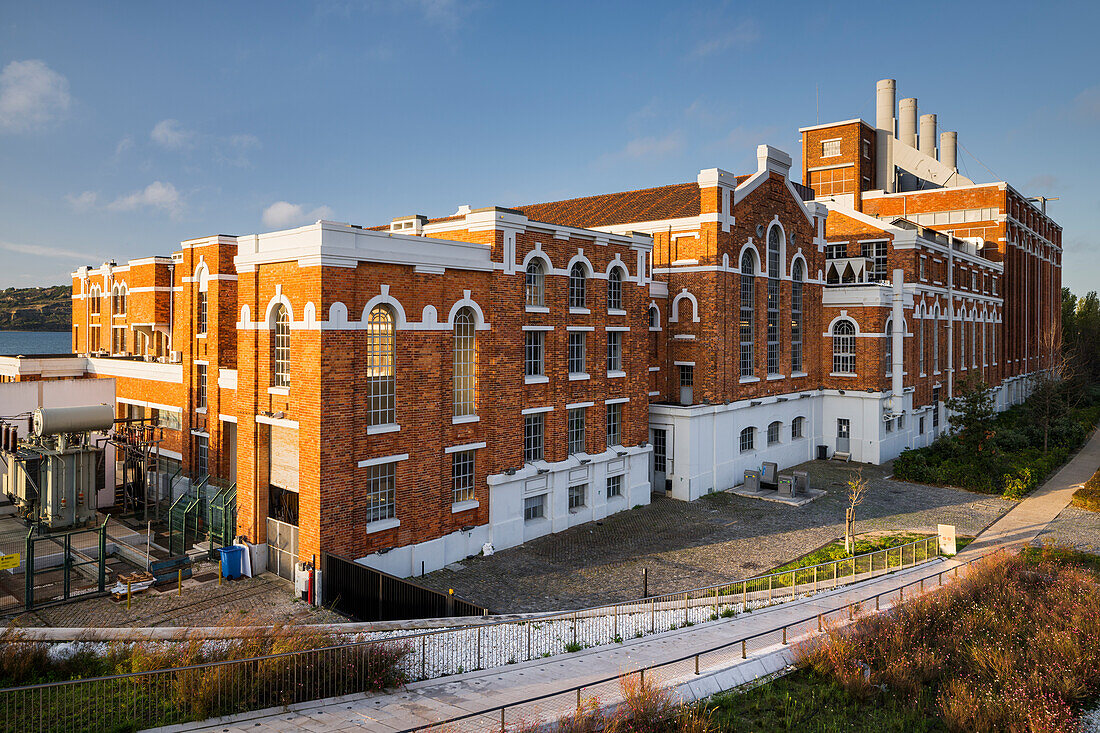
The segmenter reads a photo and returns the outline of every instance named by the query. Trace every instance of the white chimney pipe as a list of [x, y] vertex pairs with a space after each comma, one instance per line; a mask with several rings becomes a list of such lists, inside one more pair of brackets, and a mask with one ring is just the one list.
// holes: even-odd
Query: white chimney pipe
[[892, 297], [892, 362], [891, 385], [893, 401], [893, 413], [900, 413], [904, 410], [903, 357], [904, 316], [903, 307], [903, 292], [904, 270], [899, 268], [893, 270]]
[[918, 107], [916, 98], [906, 98], [899, 101], [898, 126], [898, 139], [905, 144], [916, 149], [918, 144], [917, 139], [917, 127]]
[[876, 91], [876, 174], [878, 188], [888, 192], [894, 192], [894, 172], [892, 142], [894, 135], [894, 120], [896, 96], [896, 81], [892, 79], [884, 79], [877, 82]]
[[937, 117], [935, 114], [920, 115], [919, 152], [936, 159]]
[[957, 169], [957, 132], [951, 131], [941, 133], [940, 140], [940, 161], [945, 165], [953, 169]]

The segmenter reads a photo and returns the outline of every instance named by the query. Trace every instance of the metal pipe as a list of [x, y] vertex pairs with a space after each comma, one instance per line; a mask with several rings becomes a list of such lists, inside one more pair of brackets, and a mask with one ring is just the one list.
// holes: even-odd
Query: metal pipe
[[904, 409], [904, 388], [903, 381], [904, 361], [903, 357], [904, 329], [904, 298], [903, 293], [904, 269], [898, 268], [893, 270], [892, 332], [890, 336], [892, 340], [892, 359], [891, 386], [893, 403], [892, 414], [901, 414]]

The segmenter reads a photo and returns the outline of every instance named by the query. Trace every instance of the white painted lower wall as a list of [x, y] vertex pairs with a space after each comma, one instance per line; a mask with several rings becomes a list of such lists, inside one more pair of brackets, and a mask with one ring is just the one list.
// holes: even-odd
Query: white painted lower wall
[[[913, 410], [911, 388], [906, 388], [900, 408], [889, 408], [890, 393], [844, 390], [812, 390], [726, 404], [684, 406], [660, 404], [650, 405], [650, 429], [666, 431], [666, 474], [674, 498], [690, 501], [709, 493], [742, 485], [745, 470], [761, 470], [763, 462], [776, 462], [781, 470], [817, 457], [817, 446], [824, 445], [830, 457], [838, 448], [838, 420], [847, 418], [850, 427], [849, 450], [853, 462], [880, 464], [897, 457], [903, 450], [927, 446], [950, 428], [948, 410], [942, 404], [938, 430], [934, 430], [934, 407], [929, 405]], [[1015, 377], [994, 389], [994, 402], [999, 412], [1024, 400], [1031, 391], [1030, 376]], [[739, 435], [747, 426], [756, 428], [754, 449], [742, 452]], [[768, 445], [767, 427], [777, 420], [780, 424], [780, 441]], [[804, 418], [803, 438], [792, 438], [791, 425], [796, 417]], [[899, 427], [896, 415], [888, 423], [883, 416], [900, 412], [904, 423]], [[654, 483], [655, 491], [664, 488]]]
[[[649, 458], [651, 447], [612, 448], [600, 454], [579, 454], [557, 463], [539, 461], [527, 464], [513, 474], [494, 474], [486, 478], [490, 488], [489, 523], [422, 543], [395, 548], [383, 554], [373, 553], [355, 561], [398, 577], [418, 576], [480, 553], [485, 543], [491, 543], [496, 550], [517, 546], [531, 539], [589, 522], [650, 501]], [[524, 520], [525, 498], [545, 495], [545, 516], [537, 519]], [[569, 510], [569, 487], [587, 486], [584, 506]], [[607, 499], [606, 494], [607, 477], [622, 475], [622, 496]]]

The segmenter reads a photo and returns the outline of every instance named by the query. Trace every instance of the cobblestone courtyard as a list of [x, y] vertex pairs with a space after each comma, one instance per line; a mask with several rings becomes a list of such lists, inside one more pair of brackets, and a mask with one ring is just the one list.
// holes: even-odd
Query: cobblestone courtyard
[[814, 461], [797, 468], [809, 471], [812, 486], [830, 492], [816, 501], [799, 508], [719, 492], [690, 503], [655, 496], [653, 503], [488, 556], [463, 560], [464, 570], [441, 570], [418, 579], [426, 585], [445, 592], [449, 587], [466, 600], [488, 606], [492, 612], [527, 612], [568, 609], [641, 597], [643, 568], [648, 568], [650, 593], [671, 592], [759, 574], [813, 550], [842, 535], [846, 492], [842, 482], [860, 467], [871, 486], [864, 504], [857, 509], [857, 532], [896, 530], [934, 532], [938, 523], [954, 524], [960, 534], [974, 535], [1013, 507], [1013, 501], [959, 490], [918, 485], [887, 479], [892, 465], [875, 466]]
[[1071, 505], [1066, 507], [1033, 543], [1037, 545], [1052, 545], [1067, 546], [1079, 551], [1100, 554], [1100, 513], [1088, 511]]

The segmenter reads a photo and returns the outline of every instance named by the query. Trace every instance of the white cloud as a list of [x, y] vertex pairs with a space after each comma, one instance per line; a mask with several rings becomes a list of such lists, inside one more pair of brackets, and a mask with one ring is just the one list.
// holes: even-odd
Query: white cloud
[[143, 207], [159, 209], [168, 213], [174, 218], [179, 217], [183, 209], [183, 199], [173, 184], [154, 181], [144, 189], [125, 196], [120, 196], [105, 206], [110, 211], [133, 211]]
[[176, 119], [166, 119], [157, 123], [153, 128], [150, 134], [152, 140], [166, 149], [175, 150], [180, 150], [191, 146], [195, 136], [194, 132], [186, 129]]
[[115, 151], [115, 157], [117, 158], [134, 147], [134, 140], [129, 136], [124, 137], [117, 143]]
[[217, 140], [214, 157], [217, 162], [238, 167], [245, 167], [251, 164], [248, 153], [261, 147], [260, 140], [255, 135], [247, 134], [238, 134]]
[[93, 191], [85, 191], [77, 195], [69, 194], [65, 197], [73, 209], [79, 212], [84, 212], [89, 211], [94, 208], [98, 200], [98, 194]]
[[749, 45], [756, 41], [760, 36], [759, 28], [753, 20], [744, 20], [728, 31], [697, 43], [692, 52], [692, 56], [705, 57], [724, 52], [732, 48], [741, 48]]
[[330, 219], [333, 215], [333, 210], [329, 207], [323, 205], [307, 211], [305, 206], [298, 204], [292, 204], [286, 201], [278, 201], [269, 206], [263, 211], [262, 218], [264, 226], [276, 229], [282, 229], [313, 222], [322, 219]]
[[12, 252], [40, 257], [58, 258], [91, 261], [99, 261], [103, 259], [100, 255], [92, 253], [39, 245], [22, 244], [3, 241], [0, 241], [0, 248]]
[[26, 132], [46, 125], [64, 115], [71, 105], [68, 81], [64, 76], [52, 70], [41, 60], [11, 61], [0, 73], [0, 132]]

